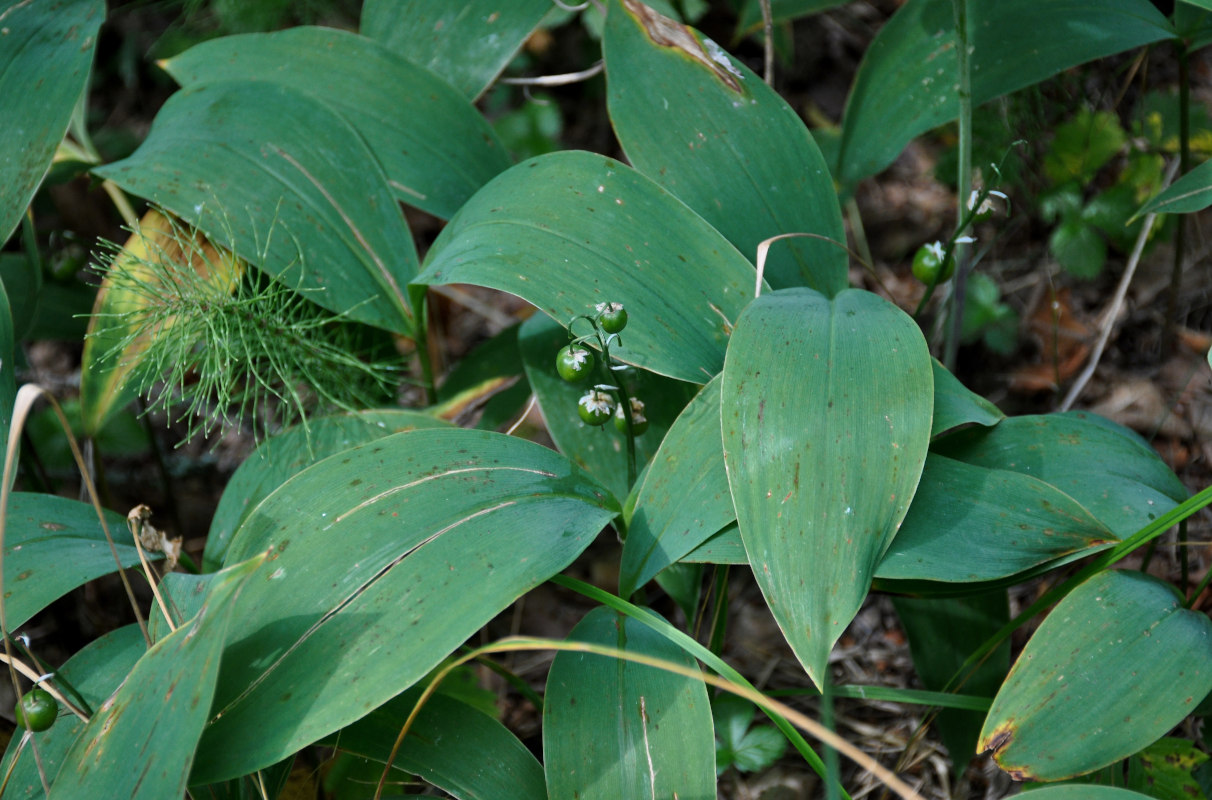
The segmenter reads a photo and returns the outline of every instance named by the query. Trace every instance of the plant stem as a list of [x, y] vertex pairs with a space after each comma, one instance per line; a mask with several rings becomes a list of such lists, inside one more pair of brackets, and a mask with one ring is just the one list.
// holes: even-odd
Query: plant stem
[[[957, 236], [967, 214], [966, 204], [971, 191], [972, 127], [972, 110], [967, 11], [967, 0], [952, 0], [957, 40], [958, 94], [959, 110], [958, 127], [957, 226]], [[956, 266], [952, 297], [950, 307], [951, 319], [945, 340], [943, 364], [950, 371], [954, 371], [963, 321], [967, 275], [970, 265], [967, 245], [957, 242], [954, 254]]]
[[[1159, 358], [1163, 358], [1173, 350], [1182, 280], [1182, 270], [1186, 245], [1185, 226], [1186, 214], [1177, 214], [1173, 262], [1165, 316], [1161, 341]], [[1189, 53], [1186, 43], [1180, 43], [1178, 55], [1179, 75], [1179, 135], [1180, 139], [1179, 176], [1185, 175], [1189, 171], [1190, 152], [1189, 129], [1190, 84], [1189, 75]]]

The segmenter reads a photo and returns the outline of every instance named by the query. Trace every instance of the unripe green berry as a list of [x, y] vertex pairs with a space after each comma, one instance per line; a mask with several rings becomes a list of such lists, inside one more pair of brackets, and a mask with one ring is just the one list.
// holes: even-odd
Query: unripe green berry
[[33, 732], [40, 732], [49, 729], [57, 719], [59, 708], [58, 703], [50, 693], [40, 688], [34, 688], [21, 697], [14, 710], [17, 724]]
[[579, 416], [587, 424], [593, 426], [600, 426], [606, 423], [611, 417], [614, 407], [613, 401], [609, 395], [604, 392], [595, 389], [588, 392], [579, 399], [577, 408]]
[[945, 256], [945, 251], [941, 243], [935, 242], [919, 248], [913, 259], [912, 272], [916, 278], [927, 285], [931, 285], [944, 282], [950, 278], [954, 270], [954, 260], [947, 260], [947, 270], [943, 271], [943, 260]]
[[596, 308], [599, 313], [599, 323], [603, 331], [607, 333], [616, 334], [620, 333], [627, 325], [628, 315], [622, 303], [600, 303]]
[[[637, 398], [630, 398], [631, 410], [631, 429], [633, 437], [641, 435], [648, 429], [649, 423], [644, 414], [645, 404]], [[627, 433], [627, 422], [624, 416], [622, 405], [618, 405], [614, 417], [614, 422], [616, 429], [623, 433]]]
[[595, 361], [592, 351], [580, 345], [573, 345], [565, 346], [557, 353], [556, 362], [556, 370], [562, 379], [571, 383], [581, 383], [588, 379], [593, 373]]

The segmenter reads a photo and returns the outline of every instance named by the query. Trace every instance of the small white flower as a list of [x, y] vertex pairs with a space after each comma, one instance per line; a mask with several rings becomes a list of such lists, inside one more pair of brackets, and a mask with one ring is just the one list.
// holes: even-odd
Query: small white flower
[[595, 305], [595, 309], [598, 313], [617, 312], [623, 309], [623, 304], [615, 302], [603, 302]]
[[926, 245], [925, 248], [937, 261], [941, 263], [945, 254], [945, 249], [943, 245], [939, 240]]
[[965, 235], [957, 238], [955, 243], [970, 244], [974, 243], [977, 241], [975, 237], [969, 235]]
[[586, 363], [590, 355], [589, 351], [587, 349], [575, 348], [570, 348], [568, 352], [572, 360], [574, 367], [579, 369], [581, 367]]
[[[637, 398], [630, 398], [631, 414], [633, 424], [640, 424], [647, 421], [644, 413], [645, 409], [645, 403]], [[615, 415], [621, 419], [623, 416], [623, 410], [621, 404], [616, 410]]]
[[600, 391], [594, 390], [588, 392], [579, 399], [578, 404], [583, 407], [588, 411], [605, 414], [610, 414], [613, 410], [613, 403], [609, 395]]
[[[995, 190], [990, 190], [978, 209], [976, 211], [976, 215], [980, 216], [988, 213], [992, 213], [997, 210], [991, 198], [995, 197], [999, 198], [1008, 205], [1008, 197], [1005, 193]], [[981, 193], [977, 190], [973, 190], [970, 195], [967, 205], [969, 211], [973, 209]]]

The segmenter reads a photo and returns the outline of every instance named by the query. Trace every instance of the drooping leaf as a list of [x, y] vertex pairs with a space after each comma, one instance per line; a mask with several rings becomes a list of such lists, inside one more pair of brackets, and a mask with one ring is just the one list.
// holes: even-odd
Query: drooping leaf
[[[958, 116], [958, 73], [953, 9], [950, 0], [909, 0], [882, 27], [863, 58], [844, 112], [838, 179], [847, 186], [888, 166], [911, 139]], [[968, 9], [971, 53], [970, 66], [972, 98], [975, 105], [1041, 81], [1070, 67], [1172, 37], [1174, 33], [1165, 17], [1147, 0], [1106, 0], [1095, 5], [1079, 0], [1056, 0], [1044, 4], [1028, 0], [1001, 0], [993, 3], [972, 3]]]
[[814, 682], [822, 681], [829, 652], [866, 597], [875, 568], [906, 514], [924, 465], [931, 427], [933, 388], [931, 360], [921, 332], [909, 317], [885, 300], [862, 290], [846, 290], [830, 300], [810, 290], [786, 290], [761, 296], [742, 315], [729, 347], [721, 387], [722, 427], [726, 466], [741, 535], [756, 579], [785, 637]]
[[385, 171], [396, 199], [447, 219], [481, 186], [511, 164], [493, 129], [464, 96], [430, 72], [370, 38], [331, 28], [299, 27], [271, 33], [228, 36], [204, 42], [163, 63], [164, 68], [184, 87], [220, 80], [243, 78], [277, 83], [310, 94], [340, 113], [364, 138]]
[[[101, 636], [74, 655], [57, 670], [57, 686], [64, 687], [70, 684], [80, 696], [72, 701], [83, 700], [93, 712], [118, 688], [147, 649], [143, 636], [137, 625], [131, 624]], [[45, 797], [38, 772], [39, 768], [30, 746], [20, 747], [20, 737], [13, 737], [0, 766], [0, 774], [8, 775], [13, 758], [17, 759], [5, 789], [5, 797], [32, 800]], [[85, 727], [85, 723], [77, 717], [62, 710], [60, 717], [50, 729], [38, 735], [38, 753], [42, 768], [49, 780], [54, 778], [65, 755]]]
[[523, 297], [558, 321], [589, 313], [598, 302], [620, 302], [628, 309], [630, 321], [622, 338], [626, 346], [611, 350], [620, 360], [685, 381], [702, 383], [720, 371], [727, 338], [740, 311], [754, 294], [755, 268], [717, 232], [673, 196], [635, 170], [609, 158], [584, 152], [567, 151], [534, 158], [503, 173], [478, 192], [444, 229], [427, 256], [420, 284], [472, 283], [498, 289]]
[[358, 132], [345, 119], [312, 96], [280, 84], [245, 80], [208, 83], [176, 92], [160, 110], [144, 143], [127, 159], [93, 170], [131, 192], [146, 198], [205, 232], [208, 238], [297, 290], [320, 306], [362, 322], [406, 335], [411, 333], [414, 319], [403, 289], [416, 273], [417, 263], [412, 239], [381, 166]]
[[422, 0], [366, 0], [362, 10], [361, 33], [379, 41], [392, 50], [438, 75], [469, 98], [475, 99], [492, 83], [552, 6], [549, 0], [466, 0], [456, 3], [435, 3]]
[[[6, 620], [11, 629], [17, 628], [55, 600], [93, 579], [114, 572], [117, 566], [95, 510], [89, 504], [47, 494], [15, 492], [10, 496], [7, 525], [4, 535], [4, 584]], [[124, 518], [112, 512], [106, 512], [106, 523], [114, 540], [119, 559], [124, 567], [138, 566], [139, 560]], [[162, 554], [148, 553], [149, 559], [158, 560]]]
[[228, 562], [271, 549], [271, 561], [243, 592], [235, 618], [243, 635], [228, 648], [211, 720], [200, 745], [193, 780], [206, 783], [240, 775], [268, 764], [361, 717], [410, 686], [511, 601], [567, 566], [618, 511], [617, 500], [568, 460], [543, 446], [494, 433], [461, 429], [429, 429], [397, 434], [352, 448], [305, 469], [262, 501], [236, 532], [227, 553]]
[[827, 164], [798, 114], [770, 87], [711, 40], [633, 0], [613, 0], [603, 40], [611, 122], [630, 163], [673, 193], [724, 235], [747, 257], [753, 261], [760, 241], [783, 233], [813, 233], [833, 241], [799, 237], [774, 244], [765, 263], [765, 278], [775, 288], [806, 285], [830, 296], [848, 286], [848, 261], [840, 208]]
[[[265, 564], [264, 555], [224, 570], [214, 578], [201, 611], [187, 624], [158, 642], [140, 658], [118, 690], [98, 708], [68, 752], [55, 779], [52, 794], [57, 797], [85, 797], [162, 798], [182, 796], [186, 788], [195, 748], [210, 708], [226, 633], [238, 593], [257, 569]], [[115, 769], [116, 759], [127, 768]]]
[[0, 150], [0, 246], [14, 230], [46, 174], [88, 80], [99, 28], [105, 17], [105, 4], [100, 0], [46, 0], [42, 2], [8, 2], [3, 10], [3, 45], [0, 49], [0, 119], [4, 120], [4, 135]]
[[[543, 768], [521, 741], [498, 721], [458, 699], [439, 692], [431, 697], [416, 718], [392, 766], [419, 776], [460, 800], [530, 800], [547, 796]], [[385, 763], [396, 739], [416, 701], [418, 692], [408, 692], [326, 739], [322, 743]]]
[[992, 428], [972, 428], [941, 439], [932, 448], [938, 454], [979, 466], [1023, 473], [1055, 487], [1075, 500], [1119, 538], [1125, 538], [1187, 498], [1186, 488], [1146, 442], [1133, 432], [1094, 414], [1072, 412], [1063, 414], [1011, 417]]
[[498, 430], [514, 421], [524, 409], [532, 392], [527, 380], [518, 339], [520, 327], [520, 323], [510, 326], [479, 345], [457, 363], [438, 386], [438, 406], [431, 411], [461, 427], [471, 426], [485, 430]]
[[[946, 690], [969, 656], [994, 635], [1009, 621], [1009, 605], [1005, 588], [971, 596], [940, 599], [893, 596], [892, 600], [908, 639], [915, 669], [924, 686], [935, 691]], [[980, 713], [956, 709], [941, 709], [934, 722], [952, 761], [952, 773], [958, 780], [974, 756], [983, 718]], [[1006, 640], [967, 677], [962, 687], [963, 693], [993, 697], [1010, 667], [1010, 642]]]
[[1206, 161], [1179, 178], [1166, 189], [1148, 201], [1133, 217], [1134, 219], [1150, 213], [1190, 213], [1202, 210], [1212, 204], [1212, 161]]
[[[687, 800], [715, 799], [715, 756], [710, 705], [704, 682], [652, 667], [589, 653], [557, 652], [549, 673], [543, 722], [544, 762], [549, 797], [575, 797], [584, 800], [615, 800], [626, 797], [678, 797]], [[572, 631], [570, 639], [656, 657], [693, 669], [694, 661], [682, 650], [645, 625], [603, 606], [591, 611]]]
[[[602, 483], [617, 497], [625, 497], [631, 488], [628, 484], [627, 452], [625, 434], [618, 431], [612, 421], [600, 427], [588, 426], [579, 417], [576, 404], [588, 387], [566, 383], [555, 371], [555, 355], [569, 340], [566, 330], [542, 314], [536, 314], [526, 321], [519, 332], [519, 342], [528, 381], [536, 396], [549, 432], [558, 449]], [[656, 451], [669, 428], [697, 387], [642, 370], [624, 370], [611, 373], [611, 381], [624, 381], [630, 395], [644, 402], [644, 413], [649, 422], [648, 430], [635, 439], [637, 470], [642, 469]], [[630, 325], [621, 337], [625, 342], [630, 331]]]
[[1185, 609], [1171, 586], [1135, 571], [1106, 571], [1088, 580], [1062, 600], [1035, 632], [998, 693], [981, 732], [980, 750], [992, 749], [997, 764], [1017, 780], [1060, 780], [1097, 769], [1138, 751], [1177, 724], [1212, 687], [1212, 623], [1206, 615]]
[[219, 250], [196, 231], [188, 232], [156, 210], [152, 209], [146, 213], [110, 265], [97, 292], [82, 356], [80, 400], [81, 421], [85, 435], [95, 437], [137, 395], [138, 383], [132, 379], [153, 336], [173, 336], [171, 322], [156, 330], [137, 330], [137, 320], [161, 286], [167, 292], [165, 277], [187, 270], [194, 271], [217, 297], [230, 292], [233, 284], [243, 272], [243, 265], [229, 254]]
[[932, 429], [932, 439], [964, 425], [974, 424], [986, 427], [992, 426], [1004, 419], [1005, 415], [995, 405], [966, 387], [936, 359], [933, 359], [934, 395], [934, 405]]
[[676, 420], [662, 441], [642, 484], [628, 526], [620, 567], [620, 596], [629, 597], [663, 569], [682, 558], [735, 518], [723, 456], [723, 448], [719, 433], [720, 403], [720, 380], [718, 376], [707, 383]]
[[396, 433], [422, 428], [446, 427], [446, 423], [427, 414], [399, 409], [383, 409], [336, 415], [309, 420], [307, 429], [296, 426], [266, 440], [244, 461], [229, 480], [212, 518], [203, 558], [203, 569], [216, 569], [222, 564], [233, 533], [262, 500], [287, 480], [312, 464], [346, 449]]
[[1047, 563], [1069, 560], [1110, 546], [1120, 538], [1072, 498], [1039, 478], [1014, 471], [973, 465], [931, 453], [927, 458], [920, 484], [902, 526], [875, 570], [878, 578], [893, 580], [926, 580], [956, 583], [987, 581], [1008, 577]]

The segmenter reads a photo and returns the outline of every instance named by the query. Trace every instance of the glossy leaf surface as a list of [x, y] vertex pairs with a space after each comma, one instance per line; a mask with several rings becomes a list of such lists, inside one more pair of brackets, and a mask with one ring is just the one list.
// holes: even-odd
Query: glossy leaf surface
[[1094, 414], [1072, 413], [1007, 418], [992, 429], [970, 429], [938, 441], [933, 449], [940, 454], [978, 466], [1016, 471], [1048, 483], [1073, 498], [1120, 539], [1129, 536], [1188, 497], [1184, 486], [1147, 443], [1133, 432]]
[[[544, 759], [549, 797], [575, 797], [584, 800], [614, 800], [625, 797], [677, 797], [689, 800], [715, 799], [715, 753], [710, 705], [704, 682], [647, 666], [590, 653], [557, 652], [549, 673], [543, 723]], [[593, 609], [572, 631], [570, 639], [652, 656], [694, 669], [694, 662], [685, 652], [645, 625], [603, 606]]]
[[271, 560], [244, 591], [236, 617], [242, 635], [228, 649], [213, 716], [201, 744], [194, 777], [200, 783], [237, 776], [269, 764], [359, 718], [406, 689], [510, 602], [568, 565], [619, 510], [613, 496], [566, 459], [545, 447], [499, 434], [463, 429], [430, 429], [397, 434], [347, 450], [302, 471], [261, 502], [236, 533], [227, 553], [228, 562], [272, 549]]
[[93, 59], [98, 30], [105, 17], [105, 4], [99, 0], [44, 0], [40, 2], [6, 2], [3, 12], [3, 45], [0, 49], [0, 119], [4, 120], [4, 136], [0, 152], [0, 246], [15, 229], [45, 175], [87, 83]]
[[[219, 573], [210, 586], [204, 607], [192, 621], [160, 641], [141, 657], [117, 691], [97, 709], [65, 757], [51, 793], [58, 798], [94, 796], [156, 799], [181, 796], [186, 788], [197, 740], [206, 721], [219, 670], [220, 657], [236, 595], [256, 570], [264, 566], [265, 557], [258, 557]], [[127, 769], [115, 769], [115, 759], [129, 762]]]
[[1095, 576], [1072, 591], [1041, 624], [1018, 659], [994, 701], [981, 733], [980, 750], [992, 749], [998, 765], [1018, 780], [1060, 780], [1097, 769], [1138, 751], [1178, 724], [1212, 688], [1212, 624], [1206, 615], [1184, 609], [1170, 586], [1136, 571], [1106, 571]]
[[484, 91], [504, 68], [545, 14], [552, 8], [550, 0], [464, 0], [458, 3], [430, 2], [418, 0], [367, 0], [362, 9], [361, 33], [382, 42], [389, 48], [438, 75], [472, 100]]
[[1005, 414], [992, 403], [966, 387], [936, 359], [933, 359], [934, 393], [934, 405], [932, 429], [932, 439], [959, 427], [973, 424], [987, 427], [995, 425], [1005, 418]]
[[[958, 72], [953, 9], [950, 0], [910, 0], [884, 25], [866, 53], [851, 90], [844, 116], [838, 179], [847, 186], [886, 167], [915, 136], [958, 117]], [[971, 3], [969, 9], [971, 87], [974, 107], [1002, 95], [1039, 82], [1073, 66], [1174, 36], [1167, 20], [1148, 0], [1107, 0], [1094, 4], [1078, 0], [1054, 0], [1043, 4], [1032, 0], [1001, 0], [991, 3]]]
[[383, 409], [336, 415], [309, 420], [309, 429], [296, 426], [266, 440], [240, 465], [227, 484], [212, 518], [203, 559], [204, 569], [216, 569], [222, 562], [233, 533], [258, 504], [287, 480], [312, 464], [346, 449], [393, 434], [421, 428], [447, 427], [446, 423], [424, 413], [397, 409]]
[[[4, 541], [4, 583], [6, 620], [10, 628], [17, 628], [55, 600], [91, 580], [116, 571], [117, 565], [94, 508], [88, 504], [48, 494], [15, 492], [11, 495]], [[112, 512], [106, 512], [106, 520], [123, 567], [138, 566], [139, 560], [124, 518]], [[149, 560], [159, 560], [162, 554], [149, 553]]]
[[933, 385], [931, 359], [919, 329], [907, 315], [881, 298], [860, 290], [845, 290], [831, 300], [809, 290], [786, 290], [761, 296], [742, 316], [729, 347], [721, 387], [722, 427], [726, 466], [741, 535], [751, 567], [778, 624], [813, 681], [821, 681], [831, 648], [864, 600], [877, 564], [901, 524], [921, 475], [931, 428]]
[[635, 0], [612, 0], [603, 41], [608, 81], [608, 105], [611, 121], [630, 163], [680, 198], [733, 243], [748, 259], [755, 259], [759, 242], [782, 233], [815, 233], [838, 244], [800, 237], [773, 244], [765, 264], [765, 279], [775, 288], [806, 285], [830, 296], [848, 286], [848, 259], [840, 209], [828, 166], [798, 114], [758, 76], [698, 32], [662, 16]]
[[160, 110], [147, 138], [129, 158], [93, 171], [199, 227], [215, 242], [239, 255], [323, 307], [362, 322], [405, 334], [411, 333], [413, 321], [403, 288], [416, 273], [417, 261], [412, 239], [381, 166], [358, 132], [343, 117], [309, 95], [278, 84], [246, 80], [209, 83], [176, 92]]
[[622, 347], [612, 351], [622, 360], [680, 380], [702, 383], [720, 371], [730, 329], [754, 292], [755, 269], [728, 241], [677, 199], [638, 172], [612, 159], [584, 152], [567, 151], [531, 159], [498, 176], [471, 199], [443, 231], [428, 254], [419, 284], [471, 283], [498, 289], [524, 298], [557, 320], [569, 320], [603, 302], [623, 302], [630, 318]]
[[447, 219], [481, 186], [511, 164], [494, 131], [466, 97], [437, 76], [372, 39], [332, 28], [300, 27], [267, 34], [250, 34], [223, 37], [204, 42], [163, 63], [164, 68], [183, 86], [228, 79], [251, 79], [284, 85], [314, 96], [338, 112], [363, 136], [386, 173], [395, 196], [401, 201]]

